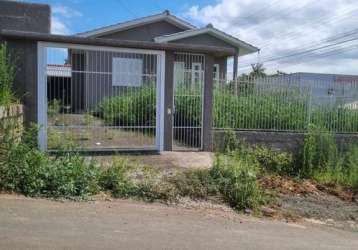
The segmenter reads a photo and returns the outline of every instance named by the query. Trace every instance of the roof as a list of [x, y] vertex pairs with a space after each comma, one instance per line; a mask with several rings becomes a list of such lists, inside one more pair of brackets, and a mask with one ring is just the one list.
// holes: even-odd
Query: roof
[[155, 41], [161, 43], [165, 43], [174, 41], [203, 34], [209, 34], [228, 43], [235, 47], [239, 49], [239, 55], [241, 56], [245, 55], [259, 51], [260, 50], [256, 47], [241, 40], [226, 33], [215, 28], [211, 25], [209, 25], [203, 28], [187, 30], [185, 31], [167, 35], [160, 36], [155, 38]]
[[235, 54], [235, 50], [232, 48], [228, 48], [212, 46], [208, 46], [189, 44], [180, 44], [174, 43], [170, 44], [141, 41], [118, 40], [112, 39], [94, 38], [80, 37], [76, 36], [58, 35], [34, 32], [8, 30], [0, 30], [0, 37], [11, 40], [30, 41], [35, 41], [50, 42], [71, 44], [78, 45], [78, 44], [85, 45], [89, 45], [101, 47], [101, 46], [117, 48], [129, 48], [144, 49], [165, 51], [186, 52], [204, 53], [216, 56], [232, 56]]
[[125, 22], [119, 23], [112, 25], [103, 27], [89, 31], [81, 33], [76, 34], [82, 37], [97, 37], [97, 36], [116, 32], [129, 29], [135, 27], [145, 24], [161, 21], [166, 21], [180, 28], [185, 29], [193, 29], [197, 28], [193, 25], [175, 16], [170, 14], [170, 12], [166, 10], [166, 11], [162, 12], [162, 13], [145, 17], [140, 18]]

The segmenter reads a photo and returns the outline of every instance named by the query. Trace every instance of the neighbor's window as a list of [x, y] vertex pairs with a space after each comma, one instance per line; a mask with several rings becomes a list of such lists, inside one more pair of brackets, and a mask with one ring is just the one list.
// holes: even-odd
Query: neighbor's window
[[112, 86], [133, 86], [131, 87], [141, 86], [143, 81], [142, 75], [143, 69], [143, 63], [142, 59], [134, 58], [113, 58], [112, 61]]
[[214, 64], [213, 72], [213, 76], [214, 80], [218, 81], [219, 79], [220, 71], [219, 64]]

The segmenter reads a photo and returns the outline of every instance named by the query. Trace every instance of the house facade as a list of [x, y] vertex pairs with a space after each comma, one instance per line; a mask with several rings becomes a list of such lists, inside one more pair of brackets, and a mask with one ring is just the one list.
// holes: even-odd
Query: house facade
[[[236, 74], [238, 57], [258, 51], [256, 47], [215, 28], [211, 25], [202, 28], [198, 28], [166, 11], [162, 13], [100, 28], [73, 35], [60, 35], [50, 34], [51, 21], [51, 11], [48, 5], [0, 0], [0, 41], [6, 41], [10, 51], [17, 54], [17, 72], [14, 87], [25, 106], [25, 123], [38, 123], [40, 128], [38, 139], [41, 150], [56, 149], [49, 137], [55, 132], [58, 140], [66, 141], [73, 140], [79, 150], [98, 150], [102, 151], [127, 149], [132, 150], [173, 150], [175, 143], [181, 148], [185, 148], [209, 151], [212, 145], [213, 78], [226, 77], [228, 58], [234, 58], [234, 75]], [[100, 104], [107, 104], [106, 109], [99, 110]]]
[[[237, 38], [231, 36], [215, 28], [210, 24], [203, 28], [199, 28], [171, 14], [167, 10], [162, 13], [96, 29], [76, 34], [77, 37], [87, 38], [134, 41], [139, 42], [152, 42], [160, 44], [173, 44], [192, 45], [228, 48], [233, 49], [234, 54], [230, 56], [215, 56], [213, 64], [213, 79], [225, 79], [227, 74], [227, 62], [229, 58], [233, 57], [233, 77], [237, 77], [237, 65], [238, 57], [256, 52], [257, 48]], [[73, 103], [76, 111], [94, 107], [103, 97], [115, 95], [124, 87], [142, 86], [153, 81], [152, 77], [157, 71], [155, 56], [131, 53], [115, 53], [109, 52], [100, 54], [95, 52], [75, 50], [69, 50], [71, 64], [74, 68], [73, 79], [75, 88], [72, 95], [77, 97], [81, 91], [82, 98]], [[185, 84], [203, 84], [205, 62], [203, 53], [175, 53], [174, 64], [174, 86]], [[100, 77], [88, 74], [82, 72], [107, 72]], [[101, 60], [105, 63], [97, 63]]]

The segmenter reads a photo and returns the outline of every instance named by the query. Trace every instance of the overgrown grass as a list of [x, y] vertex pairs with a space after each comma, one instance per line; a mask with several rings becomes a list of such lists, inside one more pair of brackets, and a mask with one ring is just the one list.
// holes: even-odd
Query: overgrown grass
[[[245, 129], [276, 130], [288, 131], [307, 131], [309, 122], [330, 131], [341, 132], [358, 132], [358, 111], [340, 106], [317, 106], [314, 108], [310, 106], [309, 95], [304, 93], [298, 89], [293, 88], [259, 90], [253, 87], [241, 88], [238, 95], [233, 94], [232, 90], [228, 86], [214, 88], [213, 117], [213, 127], [218, 128]], [[116, 124], [126, 123], [134, 125], [147, 120], [150, 124], [154, 123], [156, 102], [152, 97], [155, 93], [153, 85], [145, 85], [134, 91], [129, 91], [118, 96], [107, 98], [100, 104], [98, 110], [100, 115], [107, 123]], [[174, 125], [187, 126], [197, 126], [200, 122], [202, 118], [202, 94], [200, 88], [193, 86], [177, 86], [175, 102], [175, 117], [174, 122], [181, 123]]]
[[328, 131], [322, 132], [322, 128], [311, 125], [309, 131], [305, 137], [302, 159], [302, 166], [300, 174], [304, 177], [314, 178], [320, 183], [328, 185], [340, 185], [349, 188], [358, 189], [358, 145], [346, 145], [347, 148], [343, 150], [339, 150], [333, 133], [327, 132]]
[[220, 192], [228, 203], [231, 206], [237, 210], [242, 210], [246, 208], [256, 209], [261, 205], [265, 203], [265, 197], [264, 193], [260, 188], [257, 182], [257, 177], [259, 170], [259, 166], [253, 161], [249, 161], [248, 159], [242, 158], [240, 153], [232, 153], [229, 155], [222, 155], [218, 156], [215, 164], [212, 170], [212, 176]]
[[13, 102], [15, 98], [12, 92], [12, 87], [15, 76], [15, 68], [14, 63], [11, 59], [9, 52], [8, 52], [6, 44], [0, 44], [0, 106], [4, 106], [8, 105]]
[[143, 126], [145, 122], [146, 126], [154, 126], [156, 119], [156, 95], [155, 88], [152, 83], [144, 84], [142, 87], [138, 88], [124, 90], [122, 94], [117, 96], [105, 98], [97, 107], [98, 116], [103, 119], [107, 124], [112, 125], [119, 125], [134, 126], [139, 125]]

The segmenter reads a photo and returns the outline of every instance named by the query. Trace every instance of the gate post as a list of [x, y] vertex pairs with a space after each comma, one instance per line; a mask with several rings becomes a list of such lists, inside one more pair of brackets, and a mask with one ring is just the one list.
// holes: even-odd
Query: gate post
[[204, 81], [203, 112], [202, 143], [202, 149], [205, 151], [212, 151], [212, 128], [213, 98], [213, 68], [214, 60], [213, 56], [209, 55], [205, 55], [205, 62]]
[[173, 90], [173, 85], [174, 73], [173, 75], [174, 67], [174, 51], [165, 51], [165, 73], [164, 82], [165, 86], [164, 101], [164, 111], [163, 118], [164, 116], [163, 137], [164, 137], [163, 144], [163, 151], [172, 151], [173, 133], [173, 94], [174, 88]]
[[37, 123], [39, 127], [38, 136], [38, 141], [39, 149], [43, 151], [47, 150], [47, 78], [46, 74], [47, 60], [46, 46], [45, 48], [40, 42], [38, 42], [37, 49], [37, 105]]

